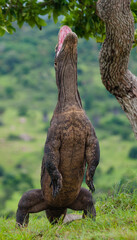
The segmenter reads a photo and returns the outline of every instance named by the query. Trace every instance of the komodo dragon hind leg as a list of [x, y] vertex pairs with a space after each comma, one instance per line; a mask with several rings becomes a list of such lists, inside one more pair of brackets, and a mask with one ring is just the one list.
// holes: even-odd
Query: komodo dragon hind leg
[[77, 211], [83, 210], [84, 212], [82, 217], [85, 218], [86, 216], [91, 217], [94, 221], [96, 217], [96, 211], [94, 206], [94, 202], [93, 201], [91, 192], [84, 188], [81, 188], [81, 189], [78, 196], [74, 202], [70, 205], [67, 207], [73, 210], [79, 210]]
[[24, 193], [19, 202], [17, 211], [16, 216], [16, 226], [23, 227], [27, 226], [29, 221], [29, 213], [36, 213], [47, 209], [47, 205], [46, 202], [43, 197], [42, 192], [40, 189], [33, 189], [35, 190], [31, 190], [25, 193]]

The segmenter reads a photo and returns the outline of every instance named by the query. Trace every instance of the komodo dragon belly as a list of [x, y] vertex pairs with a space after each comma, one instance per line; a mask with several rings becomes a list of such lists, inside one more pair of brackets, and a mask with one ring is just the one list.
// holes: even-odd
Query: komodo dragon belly
[[62, 188], [60, 192], [55, 199], [53, 199], [52, 194], [52, 188], [49, 187], [51, 181], [50, 177], [47, 172], [45, 175], [45, 185], [43, 190], [46, 200], [50, 206], [60, 207], [67, 206], [73, 202], [76, 198], [77, 197], [80, 190], [84, 175], [85, 167], [85, 161], [84, 157], [85, 151], [85, 142], [86, 138], [85, 125], [85, 121], [82, 121], [85, 119], [85, 115], [81, 114], [81, 118], [76, 115], [78, 114], [75, 114], [75, 118], [71, 116], [69, 118], [69, 122], [67, 117], [64, 122], [64, 127], [62, 127], [61, 143], [60, 154], [60, 161], [58, 169], [62, 176]]

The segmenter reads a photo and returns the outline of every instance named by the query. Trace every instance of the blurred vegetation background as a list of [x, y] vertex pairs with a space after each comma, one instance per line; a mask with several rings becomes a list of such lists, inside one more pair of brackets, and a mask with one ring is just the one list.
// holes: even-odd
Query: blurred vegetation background
[[[55, 80], [54, 63], [54, 50], [58, 40], [59, 24], [55, 25], [51, 20], [47, 20], [48, 26], [41, 31], [37, 29], [31, 29], [26, 24], [22, 29], [18, 29], [16, 33], [12, 35], [6, 34], [1, 38], [0, 51], [0, 149], [0, 214], [8, 217], [14, 215], [20, 198], [23, 193], [33, 188], [40, 188], [40, 170], [47, 130], [57, 101], [57, 89]], [[79, 38], [78, 49], [78, 84], [83, 106], [89, 118], [94, 126], [100, 143], [101, 153], [101, 160], [95, 175], [96, 196], [106, 192], [110, 192], [114, 189], [120, 190], [123, 185], [126, 186], [128, 191], [132, 192], [137, 186], [136, 172], [137, 166], [137, 145], [128, 121], [125, 115], [116, 100], [102, 85], [99, 70], [98, 58], [101, 45], [97, 43], [92, 39], [88, 41]], [[137, 76], [137, 67], [136, 69], [137, 58], [136, 49], [133, 49], [130, 59], [129, 68]]]

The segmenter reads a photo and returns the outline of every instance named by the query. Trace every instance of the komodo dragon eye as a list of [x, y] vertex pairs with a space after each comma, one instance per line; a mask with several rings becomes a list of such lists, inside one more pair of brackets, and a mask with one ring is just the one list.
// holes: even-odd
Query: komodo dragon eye
[[57, 68], [57, 62], [55, 60], [54, 65], [54, 67]]

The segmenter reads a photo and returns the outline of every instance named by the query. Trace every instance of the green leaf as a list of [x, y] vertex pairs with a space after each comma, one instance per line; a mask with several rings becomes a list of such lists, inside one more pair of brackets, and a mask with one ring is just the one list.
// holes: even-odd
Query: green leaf
[[20, 29], [23, 25], [25, 23], [23, 22], [25, 21], [18, 21], [17, 23]]
[[7, 29], [10, 34], [13, 34], [13, 32], [16, 32], [16, 29], [12, 26], [8, 26], [8, 28]]
[[0, 26], [0, 36], [3, 36], [5, 34], [5, 30], [3, 30]]
[[27, 23], [33, 28], [35, 26], [35, 22], [32, 20], [28, 20]]
[[53, 18], [55, 25], [58, 21], [58, 15], [56, 9], [54, 9], [53, 12]]
[[1, 6], [5, 4], [6, 1], [4, 0], [0, 0], [0, 4]]
[[86, 28], [87, 33], [90, 29], [90, 24], [91, 23], [87, 22], [86, 27]]
[[131, 4], [131, 8], [133, 12], [136, 10], [137, 10], [137, 2], [135, 2]]
[[5, 32], [5, 31], [9, 33], [9, 32], [5, 26], [0, 26], [1, 29], [4, 30], [4, 34]]
[[46, 26], [47, 24], [44, 19], [40, 18], [37, 16], [36, 15], [35, 20], [37, 24], [37, 25], [42, 26]]

